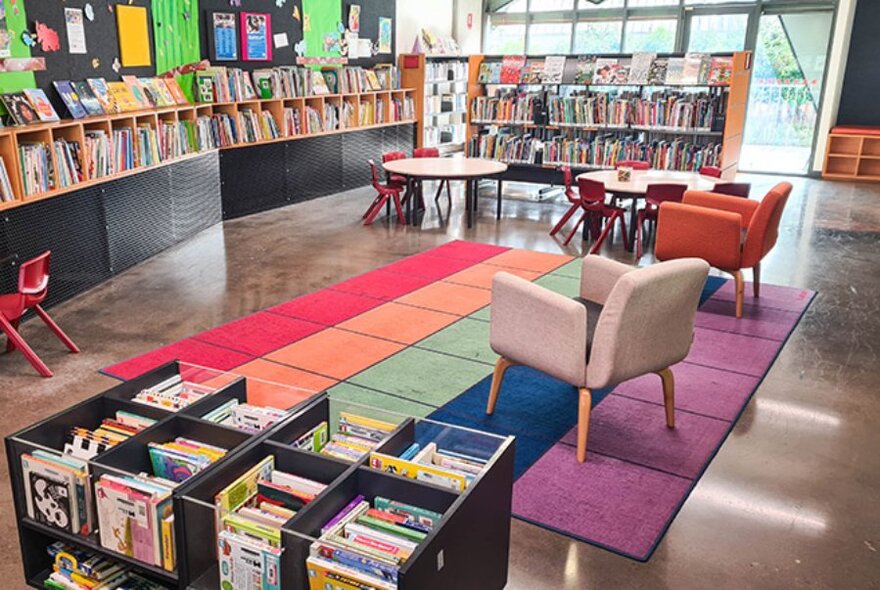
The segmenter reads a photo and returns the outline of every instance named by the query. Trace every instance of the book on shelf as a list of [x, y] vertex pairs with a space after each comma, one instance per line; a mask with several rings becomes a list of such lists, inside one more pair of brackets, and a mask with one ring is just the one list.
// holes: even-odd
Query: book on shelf
[[153, 166], [159, 164], [161, 160], [158, 138], [156, 131], [149, 123], [138, 124], [137, 131], [137, 135], [138, 139], [136, 143], [138, 155], [138, 166], [143, 167]]
[[290, 414], [286, 410], [240, 402], [236, 399], [231, 399], [202, 416], [204, 420], [231, 427], [253, 434], [264, 431]]
[[74, 89], [81, 104], [85, 110], [87, 115], [101, 115], [106, 113], [101, 102], [94, 93], [87, 81], [78, 81], [72, 83]]
[[545, 61], [544, 59], [529, 59], [522, 71], [520, 82], [523, 84], [535, 85], [533, 84], [542, 84]]
[[501, 74], [502, 64], [498, 62], [484, 62], [480, 64], [480, 69], [478, 75], [478, 83], [483, 84], [499, 84], [501, 79]]
[[114, 172], [119, 173], [135, 168], [135, 160], [133, 130], [128, 127], [120, 127], [112, 130], [113, 148]]
[[323, 121], [322, 123], [324, 131], [330, 131], [340, 129], [340, 109], [334, 104], [325, 102], [323, 106]]
[[301, 114], [300, 109], [297, 108], [285, 107], [283, 111], [283, 131], [286, 137], [299, 135], [302, 133]]
[[652, 62], [648, 72], [647, 84], [652, 85], [663, 85], [666, 83], [667, 75], [667, 70], [669, 63], [669, 58], [656, 57]]
[[108, 82], [107, 87], [109, 95], [119, 112], [130, 112], [139, 110], [141, 108], [128, 86], [123, 82]]
[[592, 83], [595, 85], [608, 85], [617, 84], [618, 77], [621, 67], [617, 58], [598, 58], [596, 61]]
[[711, 64], [711, 55], [700, 53], [686, 53], [684, 60], [684, 65], [680, 83], [684, 85], [689, 85], [706, 84], [708, 81], [708, 71]]
[[110, 94], [107, 82], [104, 78], [88, 78], [86, 82], [92, 93], [100, 103], [103, 113], [108, 114], [112, 114], [120, 112]]
[[133, 402], [162, 409], [168, 411], [175, 412], [192, 404], [213, 393], [216, 388], [184, 380], [180, 375], [175, 375], [155, 385], [145, 388], [137, 393], [132, 399]]
[[69, 141], [63, 138], [56, 138], [53, 142], [53, 147], [59, 187], [64, 188], [78, 184], [84, 180], [83, 176], [81, 163], [82, 159], [82, 152], [79, 142]]
[[347, 101], [343, 101], [340, 113], [340, 129], [345, 129], [357, 127], [357, 122], [355, 116], [355, 109], [354, 104], [346, 100]]
[[564, 70], [565, 70], [566, 58], [565, 56], [548, 56], [544, 61], [544, 65], [541, 77], [541, 84], [561, 84], [563, 80]]
[[55, 186], [55, 182], [53, 164], [48, 145], [41, 142], [19, 142], [19, 158], [21, 167], [23, 190], [25, 196], [31, 196], [53, 190]]
[[87, 462], [41, 450], [36, 450], [21, 456], [21, 462], [27, 517], [42, 524], [80, 535], [88, 535], [94, 529], [94, 514], [90, 500], [91, 492]]
[[583, 84], [587, 85], [592, 84], [596, 65], [596, 58], [592, 56], [580, 56], [577, 61], [574, 82], [576, 84]]
[[1, 155], [0, 157], [0, 201], [5, 202], [10, 202], [16, 199], [15, 197], [5, 160]]
[[683, 83], [683, 79], [685, 64], [685, 58], [673, 57], [668, 59], [665, 84], [670, 85], [680, 85]]
[[85, 152], [86, 158], [85, 167], [88, 172], [88, 178], [95, 179], [105, 177], [114, 173], [114, 161], [111, 155], [112, 152], [111, 141], [106, 132], [102, 130], [86, 130], [84, 135], [85, 141]]
[[80, 99], [79, 95], [72, 82], [68, 80], [62, 81], [54, 81], [53, 85], [61, 99], [73, 119], [79, 119], [84, 118], [88, 114]]
[[731, 83], [733, 68], [733, 57], [712, 57], [710, 71], [708, 77], [707, 84], [714, 86], [725, 86]]
[[368, 101], [361, 101], [358, 110], [358, 125], [362, 127], [372, 125], [377, 123], [376, 118], [375, 108], [374, 104], [380, 103], [383, 101], [379, 100], [375, 103]]
[[175, 106], [177, 103], [174, 96], [166, 83], [160, 78], [140, 78], [139, 81], [149, 98], [156, 107], [166, 107]]
[[153, 475], [164, 480], [179, 483], [183, 482], [225, 456], [226, 449], [190, 439], [179, 437], [170, 442], [164, 443], [148, 443], [148, 452], [153, 471]]
[[23, 92], [15, 92], [13, 93], [5, 93], [0, 96], [10, 118], [13, 124], [23, 126], [40, 122], [39, 116]]
[[158, 78], [167, 88], [177, 105], [186, 106], [190, 104], [189, 100], [186, 96], [176, 78], [172, 77], [165, 78]]
[[308, 134], [324, 132], [323, 131], [322, 115], [318, 111], [318, 110], [310, 105], [306, 105], [305, 109], [304, 128], [305, 126], [304, 133]]
[[79, 548], [61, 541], [55, 541], [45, 548], [52, 563], [49, 575], [43, 583], [48, 590], [170, 590], [165, 586], [154, 582], [136, 573], [128, 566], [97, 553]]
[[137, 109], [148, 109], [157, 106], [155, 102], [144, 83], [135, 76], [131, 75], [123, 75], [122, 80], [128, 88], [134, 100], [137, 104]]
[[329, 456], [349, 462], [355, 462], [368, 453], [396, 429], [397, 425], [379, 420], [365, 417], [346, 412], [341, 412], [338, 421], [338, 431], [328, 437], [328, 422], [321, 422], [293, 442], [291, 446], [298, 449], [305, 450]]
[[520, 80], [521, 72], [526, 62], [526, 57], [522, 55], [507, 55], [503, 57], [499, 81], [503, 84], [518, 84]]
[[51, 122], [58, 121], [59, 117], [45, 93], [42, 89], [25, 89], [22, 91], [38, 116], [41, 122]]
[[633, 55], [630, 66], [630, 70], [628, 80], [628, 84], [639, 85], [643, 85], [648, 83], [652, 65], [654, 61], [657, 57], [657, 53], [643, 52], [638, 52]]

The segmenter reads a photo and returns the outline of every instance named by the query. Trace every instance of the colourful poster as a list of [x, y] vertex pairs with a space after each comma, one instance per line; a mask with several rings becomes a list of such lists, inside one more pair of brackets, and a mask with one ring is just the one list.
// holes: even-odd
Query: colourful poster
[[[304, 38], [306, 42], [305, 57], [339, 57], [338, 51], [334, 54], [324, 49], [324, 35], [333, 31], [339, 32], [339, 25], [343, 22], [342, 9], [342, 3], [324, 0], [302, 0], [302, 12], [304, 23]], [[306, 19], [309, 26], [305, 27]]]
[[212, 14], [212, 25], [214, 48], [214, 55], [213, 57], [215, 61], [238, 61], [238, 42], [236, 18], [235, 13], [216, 12]]
[[64, 8], [68, 45], [68, 49], [71, 54], [86, 54], [87, 50], [85, 34], [83, 10], [79, 8]]
[[[199, 20], [196, 15], [200, 14], [198, 0], [152, 0], [151, 5], [157, 74], [163, 74], [179, 67], [199, 62], [202, 56]], [[183, 91], [190, 101], [194, 103], [194, 74], [179, 72], [176, 77]]]
[[355, 33], [359, 33], [360, 27], [360, 17], [361, 9], [360, 5], [352, 4], [349, 8], [349, 17], [348, 21], [349, 25], [349, 30]]
[[388, 54], [392, 52], [392, 18], [379, 17], [379, 33], [378, 44], [379, 48], [378, 52], [381, 54]]
[[0, 1], [0, 58], [6, 58], [11, 57], [11, 40], [6, 19], [6, 14], [5, 3], [1, 0]]
[[144, 7], [118, 4], [115, 8], [118, 32], [121, 63], [123, 67], [139, 67], [152, 65], [148, 27], [148, 20], [147, 9]]
[[264, 13], [252, 13], [242, 12], [241, 17], [242, 51], [243, 59], [247, 61], [272, 61], [272, 48], [270, 43], [271, 31], [271, 15]]

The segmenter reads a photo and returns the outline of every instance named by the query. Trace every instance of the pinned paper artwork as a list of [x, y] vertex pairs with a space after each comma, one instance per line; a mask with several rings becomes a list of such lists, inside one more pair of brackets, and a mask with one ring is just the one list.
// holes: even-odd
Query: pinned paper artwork
[[392, 30], [393, 22], [391, 18], [379, 17], [378, 53], [387, 54], [392, 52]]
[[303, 29], [304, 33], [311, 32], [311, 22], [310, 17], [308, 13], [307, 13], [303, 15]]
[[5, 4], [4, 2], [0, 1], [0, 58], [7, 58], [11, 56], [11, 38], [6, 19]]
[[68, 51], [72, 54], [86, 54], [87, 50], [85, 34], [83, 9], [75, 8], [64, 8], [68, 47]]
[[301, 15], [299, 9], [299, 7], [295, 5], [292, 14], [292, 18], [297, 21], [301, 21]]
[[122, 67], [139, 67], [152, 65], [148, 27], [148, 16], [146, 7], [124, 5], [116, 5], [116, 13], [121, 63]]
[[273, 35], [273, 41], [275, 49], [283, 48], [289, 46], [289, 40], [288, 35], [285, 31], [281, 33], [277, 33]]
[[348, 26], [349, 30], [355, 33], [359, 33], [360, 29], [360, 19], [361, 9], [360, 5], [354, 4], [349, 6], [349, 11]]
[[84, 14], [86, 18], [90, 21], [94, 21], [95, 17], [93, 6], [89, 3], [86, 3], [84, 7]]
[[238, 39], [236, 13], [228, 12], [215, 12], [211, 16], [213, 36], [214, 52], [214, 61], [234, 61], [238, 60]]
[[54, 52], [60, 50], [60, 41], [57, 31], [45, 24], [38, 21], [36, 23], [36, 32], [37, 40], [40, 44], [41, 50], [45, 52]]

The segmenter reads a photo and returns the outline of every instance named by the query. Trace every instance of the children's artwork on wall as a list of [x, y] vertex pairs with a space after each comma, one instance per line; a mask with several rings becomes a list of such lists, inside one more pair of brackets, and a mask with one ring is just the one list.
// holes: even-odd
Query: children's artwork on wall
[[379, 17], [378, 53], [383, 54], [387, 54], [392, 52], [392, 33], [393, 23], [391, 18]]
[[68, 47], [69, 54], [86, 54], [87, 50], [85, 34], [83, 10], [78, 8], [65, 8], [64, 10]]
[[241, 18], [242, 58], [246, 61], [272, 61], [272, 48], [270, 43], [271, 29], [271, 15], [264, 13], [254, 13], [242, 12]]
[[330, 54], [338, 54], [340, 51], [340, 39], [338, 33], [333, 32], [325, 34], [324, 39], [324, 43], [323, 48], [325, 53]]
[[349, 11], [348, 26], [349, 30], [355, 33], [359, 33], [360, 29], [360, 17], [361, 9], [360, 5], [353, 4], [349, 7]]
[[37, 21], [36, 24], [36, 31], [37, 39], [40, 44], [41, 50], [45, 52], [54, 52], [60, 50], [60, 41], [57, 31], [56, 31], [44, 23]]
[[8, 58], [0, 59], [0, 73], [21, 72], [46, 71], [46, 66], [45, 57], [32, 57], [30, 58]]
[[121, 64], [124, 67], [131, 67], [152, 66], [148, 25], [148, 16], [146, 7], [118, 4], [115, 8], [118, 32]]
[[212, 58], [216, 61], [238, 61], [238, 34], [236, 14], [224, 12], [215, 12], [210, 14], [210, 22], [213, 35], [213, 45], [214, 49]]
[[[156, 72], [160, 74], [181, 66], [200, 61], [202, 54], [199, 20], [196, 16], [199, 12], [199, 0], [152, 0], [151, 7], [153, 22], [153, 33], [156, 50]], [[193, 99], [193, 76], [189, 74], [177, 81], [188, 98]], [[210, 46], [210, 23], [206, 24], [208, 42]], [[237, 49], [237, 37], [233, 37], [232, 44]]]
[[11, 39], [7, 23], [5, 7], [5, 3], [0, 0], [0, 58], [7, 58], [11, 56]]

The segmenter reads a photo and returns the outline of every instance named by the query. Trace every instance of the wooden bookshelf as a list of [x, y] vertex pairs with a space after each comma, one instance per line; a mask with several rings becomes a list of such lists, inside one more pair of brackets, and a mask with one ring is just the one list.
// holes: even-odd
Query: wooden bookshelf
[[822, 177], [831, 180], [867, 181], [876, 182], [880, 181], [880, 128], [854, 128], [836, 127], [830, 131], [827, 145]]
[[[446, 111], [442, 110], [442, 96], [469, 95], [468, 78], [473, 68], [467, 69], [467, 76], [436, 78], [431, 75], [432, 66], [451, 63], [468, 64], [470, 59], [466, 56], [426, 56], [422, 54], [404, 54], [399, 57], [399, 69], [401, 76], [401, 85], [414, 88], [413, 95], [417, 124], [416, 147], [438, 147], [442, 153], [453, 153], [462, 151], [466, 141], [464, 137], [458, 142], [429, 141], [427, 129], [462, 125], [467, 129], [467, 109]], [[430, 111], [427, 106], [428, 101], [438, 97], [441, 99], [441, 111]], [[448, 124], [439, 124], [440, 117], [450, 117]], [[454, 117], [460, 117], [460, 122], [453, 122]], [[455, 91], [456, 86], [462, 88], [460, 92]]]
[[[242, 142], [239, 136], [237, 144], [218, 148], [224, 150], [306, 138], [313, 136], [414, 123], [415, 119], [389, 121], [391, 100], [395, 98], [403, 99], [412, 97], [414, 89], [405, 88], [399, 90], [277, 99], [256, 99], [227, 103], [201, 103], [90, 117], [77, 120], [67, 119], [52, 123], [42, 123], [24, 127], [0, 128], [0, 154], [5, 164], [14, 195], [13, 201], [0, 202], [0, 210], [7, 210], [45, 199], [63, 195], [78, 190], [195, 157], [215, 150], [205, 150], [166, 160], [151, 166], [139, 166], [137, 157], [138, 141], [137, 133], [139, 125], [148, 125], [159, 133], [159, 122], [195, 121], [198, 117], [211, 116], [216, 113], [225, 113], [234, 117], [238, 127], [238, 114], [241, 108], [251, 108], [259, 117], [263, 111], [269, 111], [282, 134], [279, 138], [247, 143]], [[90, 178], [84, 162], [80, 162], [84, 177], [82, 181], [69, 187], [59, 188], [57, 180], [57, 164], [54, 160], [53, 139], [60, 138], [79, 142], [83, 158], [85, 148], [84, 137], [86, 131], [104, 131], [112, 141], [112, 130], [131, 128], [134, 153], [134, 168], [101, 177]], [[283, 108], [288, 107], [299, 108], [301, 117], [305, 117], [305, 104], [318, 105], [318, 110], [323, 118], [323, 105], [326, 99], [340, 108], [343, 101], [351, 101], [357, 109], [361, 101], [384, 101], [386, 105], [386, 123], [360, 126], [356, 116], [354, 126], [309, 134], [283, 135]], [[56, 173], [55, 188], [49, 191], [25, 196], [18, 145], [30, 142], [46, 143]]]
[[[680, 88], [723, 89], [726, 95], [726, 109], [721, 115], [724, 119], [724, 130], [715, 130], [635, 125], [618, 126], [614, 125], [593, 126], [572, 124], [494, 121], [474, 120], [472, 105], [477, 96], [486, 96], [486, 86], [515, 88], [526, 85], [520, 84], [484, 84], [479, 82], [479, 69], [485, 61], [496, 62], [503, 60], [503, 56], [470, 55], [469, 60], [468, 80], [467, 143], [485, 126], [519, 127], [525, 129], [544, 129], [565, 131], [594, 132], [646, 133], [659, 136], [689, 138], [712, 138], [721, 143], [721, 165], [723, 178], [730, 180], [737, 174], [743, 139], [746, 107], [749, 93], [752, 65], [752, 52], [745, 51], [733, 53], [733, 69], [730, 82], [728, 86], [681, 84], [658, 85], [638, 84], [604, 85], [600, 87], [675, 89]], [[559, 162], [546, 162], [539, 164], [518, 161], [508, 162], [520, 168], [533, 168], [538, 171], [565, 165]], [[598, 86], [565, 82], [560, 84], [530, 84], [526, 86], [551, 88], [576, 86], [584, 89]], [[632, 54], [604, 55], [597, 57], [615, 57], [625, 62]], [[579, 169], [602, 169], [604, 166], [574, 165]], [[577, 60], [577, 55], [567, 56], [567, 64]], [[684, 57], [678, 54], [662, 54], [657, 57]], [[540, 59], [545, 56], [527, 56], [529, 60]], [[717, 54], [717, 56], [731, 56], [731, 54]]]

